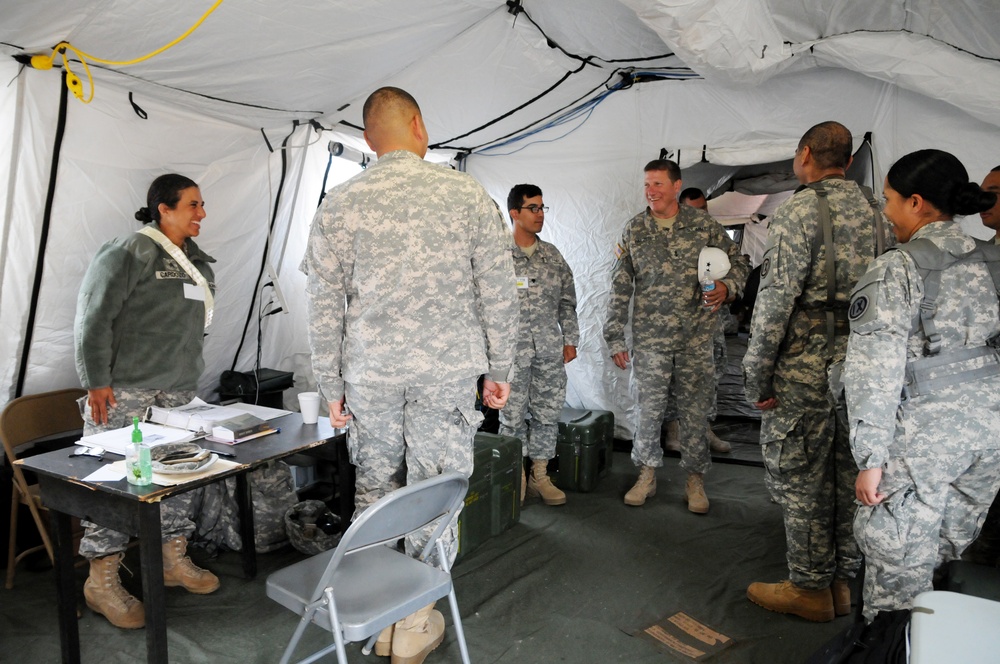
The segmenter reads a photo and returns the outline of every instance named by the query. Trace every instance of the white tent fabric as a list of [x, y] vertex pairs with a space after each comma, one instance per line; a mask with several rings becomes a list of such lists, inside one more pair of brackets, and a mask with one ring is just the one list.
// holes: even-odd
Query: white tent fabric
[[[542, 236], [560, 247], [576, 275], [582, 335], [579, 360], [570, 364], [570, 405], [613, 410], [628, 432], [633, 401], [628, 374], [612, 367], [601, 335], [615, 241], [626, 220], [643, 208], [641, 166], [665, 149], [687, 167], [704, 159], [727, 166], [788, 159], [805, 128], [833, 118], [850, 127], [857, 140], [872, 132], [877, 186], [892, 161], [915, 148], [938, 147], [956, 153], [976, 181], [999, 162], [1000, 11], [992, 0], [914, 0], [905, 4], [804, 0], [512, 0], [513, 12], [504, 0], [304, 0], [292, 3], [225, 0], [186, 40], [147, 61], [127, 66], [91, 65], [96, 93], [90, 105], [67, 99], [65, 133], [54, 160], [60, 101], [60, 71], [25, 68], [12, 57], [49, 52], [61, 40], [102, 59], [134, 59], [176, 38], [213, 4], [123, 0], [5, 0], [0, 27], [0, 121], [0, 211], [0, 399], [76, 384], [72, 350], [72, 323], [77, 286], [94, 252], [106, 239], [138, 228], [132, 217], [154, 175], [178, 171], [200, 182], [209, 213], [198, 243], [219, 259], [216, 320], [209, 332], [201, 393], [210, 397], [224, 368], [250, 369], [257, 354], [258, 313], [274, 296], [259, 276], [266, 260], [278, 273], [288, 312], [262, 318], [261, 365], [295, 371], [298, 390], [310, 388], [300, 260], [334, 139], [362, 152], [360, 108], [367, 95], [382, 84], [404, 87], [420, 101], [437, 159], [463, 158], [456, 163], [480, 180], [502, 206], [513, 183], [536, 182], [552, 209]], [[54, 181], [37, 303], [31, 304], [48, 194]], [[361, 168], [335, 158], [328, 187]], [[590, 103], [555, 126], [543, 126], [564, 110]], [[486, 149], [526, 130], [533, 131], [526, 139]], [[71, 66], [90, 88], [81, 64], [71, 59]], [[967, 229], [983, 234], [977, 219], [968, 219]]]

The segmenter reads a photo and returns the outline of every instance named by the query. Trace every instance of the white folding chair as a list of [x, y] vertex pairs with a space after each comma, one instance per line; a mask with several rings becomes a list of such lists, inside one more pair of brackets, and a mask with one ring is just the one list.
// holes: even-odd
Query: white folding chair
[[983, 664], [994, 663], [1000, 660], [1000, 637], [997, 627], [1000, 622], [1000, 603], [979, 597], [944, 591], [928, 591], [918, 595], [914, 600], [909, 626], [910, 656], [908, 661], [912, 664], [938, 664], [942, 662], [960, 662], [964, 664]]
[[[298, 662], [308, 664], [336, 649], [339, 664], [347, 664], [345, 642], [367, 641], [365, 652], [370, 651], [381, 630], [444, 596], [448, 597], [452, 617], [464, 664], [470, 662], [446, 553], [440, 537], [457, 515], [468, 488], [468, 479], [458, 473], [450, 472], [402, 488], [387, 495], [363, 512], [344, 534], [338, 547], [275, 572], [267, 578], [266, 595], [302, 617], [281, 659], [282, 664], [289, 662], [310, 621], [333, 633], [334, 642]], [[437, 525], [419, 557], [412, 558], [390, 546], [406, 535], [436, 522]], [[436, 547], [440, 569], [425, 561]]]

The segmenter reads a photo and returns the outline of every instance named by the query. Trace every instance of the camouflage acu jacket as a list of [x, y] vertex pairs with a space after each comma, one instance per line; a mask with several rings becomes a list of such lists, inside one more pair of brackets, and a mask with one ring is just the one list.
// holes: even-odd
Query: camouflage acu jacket
[[561, 357], [565, 345], [577, 346], [579, 341], [579, 329], [576, 311], [576, 296], [572, 272], [559, 251], [554, 245], [537, 238], [537, 247], [530, 258], [512, 241], [512, 251], [519, 301], [519, 321], [518, 340], [532, 340], [536, 355], [546, 357]]
[[699, 344], [710, 344], [719, 317], [701, 306], [701, 289], [697, 272], [699, 253], [705, 247], [717, 247], [727, 252], [731, 263], [730, 272], [723, 280], [732, 295], [740, 295], [749, 272], [748, 262], [720, 224], [705, 212], [682, 204], [673, 225], [669, 230], [660, 229], [647, 209], [627, 222], [620, 240], [615, 249], [617, 259], [612, 272], [611, 295], [604, 335], [611, 354], [628, 350], [624, 333], [629, 315], [629, 303], [634, 298], [632, 318], [633, 345], [635, 349], [662, 351], [679, 349]]
[[848, 329], [846, 313], [851, 291], [876, 255], [876, 213], [856, 182], [837, 178], [822, 180], [828, 196], [835, 251], [835, 301], [841, 310], [833, 355], [828, 352], [825, 322], [816, 318], [827, 304], [826, 250], [819, 225], [817, 193], [804, 187], [779, 206], [770, 223], [761, 272], [761, 281], [751, 325], [751, 337], [742, 363], [747, 401], [756, 402], [774, 396], [772, 383], [775, 373], [793, 382], [812, 383], [826, 380], [826, 367], [833, 360], [842, 359], [846, 349]]
[[468, 175], [427, 162], [410, 152], [400, 150], [386, 154], [364, 172], [329, 191], [312, 224], [303, 268], [307, 273], [307, 301], [313, 368], [322, 392], [329, 401], [342, 397], [344, 380], [355, 384], [432, 385], [489, 372], [494, 380], [507, 382], [513, 360], [518, 305], [509, 242], [510, 237], [496, 205], [481, 186]]
[[[924, 356], [925, 340], [921, 327], [914, 324], [924, 295], [924, 286], [913, 259], [903, 251], [889, 251], [872, 264], [853, 292], [851, 308], [851, 330], [844, 371], [853, 453], [860, 468], [879, 468], [892, 457], [928, 455], [1000, 448], [1000, 378], [994, 376], [941, 387], [917, 397], [904, 392], [907, 364]], [[984, 347], [987, 340], [1000, 333], [1000, 305], [992, 278], [984, 263], [958, 264], [942, 272], [933, 325], [941, 336], [941, 349], [936, 358], [947, 359], [949, 352]], [[954, 222], [934, 222], [916, 231], [911, 239], [927, 238], [941, 249], [958, 255], [974, 249], [974, 241]], [[988, 367], [997, 363], [995, 352], [961, 360], [950, 368], [943, 364], [926, 372], [928, 380], [946, 372], [989, 373]]]

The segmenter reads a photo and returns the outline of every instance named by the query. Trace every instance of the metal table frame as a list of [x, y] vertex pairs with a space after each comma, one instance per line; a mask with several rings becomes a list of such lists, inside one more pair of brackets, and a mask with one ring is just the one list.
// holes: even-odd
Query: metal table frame
[[[337, 461], [341, 517], [349, 520], [353, 508], [347, 484], [354, 473], [347, 459], [345, 434], [336, 432], [324, 417], [315, 425], [304, 425], [298, 412], [273, 421], [280, 432], [232, 446], [203, 442], [203, 446], [236, 453], [237, 467], [209, 477], [172, 487], [129, 485], [127, 481], [92, 483], [81, 480], [104, 464], [119, 458], [114, 455], [104, 462], [88, 457], [69, 457], [70, 449], [57, 450], [18, 461], [25, 469], [36, 473], [43, 503], [51, 510], [57, 586], [57, 605], [63, 663], [77, 664], [81, 661], [71, 529], [71, 517], [76, 516], [139, 538], [143, 600], [146, 622], [147, 661], [166, 664], [168, 660], [166, 624], [166, 596], [163, 582], [160, 508], [160, 500], [230, 477], [236, 479], [244, 575], [250, 580], [256, 576], [257, 570], [252, 503], [247, 473], [271, 461], [297, 453], [312, 454]], [[329, 442], [335, 442], [333, 453], [322, 449]]]

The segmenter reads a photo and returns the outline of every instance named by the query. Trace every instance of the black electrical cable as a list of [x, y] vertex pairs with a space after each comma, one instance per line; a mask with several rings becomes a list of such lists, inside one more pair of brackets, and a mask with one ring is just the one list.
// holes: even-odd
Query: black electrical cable
[[454, 141], [468, 136], [484, 129], [502, 120], [532, 104], [551, 92], [565, 81], [572, 75], [581, 71], [584, 65], [582, 65], [575, 70], [566, 72], [559, 80], [548, 88], [521, 104], [486, 123], [450, 139], [431, 145], [429, 149], [439, 149], [446, 148], [448, 144]]
[[332, 152], [329, 152], [328, 162], [325, 169], [319, 199], [317, 203], [317, 208], [321, 205], [326, 193], [326, 185], [334, 156]]
[[533, 25], [546, 40], [547, 45], [551, 48], [558, 50], [565, 55], [570, 58], [580, 61], [586, 65], [597, 66], [593, 61], [596, 60], [606, 63], [641, 62], [674, 56], [673, 52], [652, 56], [646, 56], [639, 58], [631, 58], [605, 59], [595, 55], [585, 56], [569, 52], [561, 46], [547, 34], [544, 30], [528, 13], [519, 1], [515, 3], [508, 2], [508, 13], [514, 14], [514, 22], [519, 14], [523, 14], [528, 21]]
[[66, 71], [61, 75], [60, 99], [48, 186], [39, 237], [32, 291], [15, 389], [14, 398], [20, 397], [23, 392], [31, 346], [33, 338], [34, 326], [42, 281], [48, 237], [51, 224], [52, 209], [55, 192], [62, 145], [66, 128], [68, 101], [68, 89], [66, 85]]
[[260, 267], [253, 291], [246, 321], [242, 332], [240, 341], [231, 366], [231, 370], [235, 371], [238, 360], [243, 347], [249, 326], [253, 319], [257, 295], [257, 285], [261, 283], [262, 276], [265, 272], [269, 253], [270, 240], [276, 221], [287, 172], [287, 144], [300, 124], [297, 120], [292, 123], [292, 129], [282, 142], [281, 157], [281, 171], [273, 209], [261, 261]]
[[[927, 38], [931, 40], [960, 52], [982, 60], [1000, 62], [1000, 58], [982, 55], [961, 47], [928, 34], [915, 32], [909, 29], [903, 28], [896, 29], [886, 29], [882, 30], [874, 29], [860, 29], [827, 35], [814, 42], [813, 46], [830, 39], [842, 36], [863, 33], [879, 34], [894, 33], [903, 33]], [[787, 41], [784, 43], [793, 45], [796, 43]]]
[[[320, 117], [324, 115], [326, 111], [320, 111], [285, 109], [227, 99], [193, 91], [149, 80], [121, 70], [95, 63], [87, 63], [91, 68], [113, 73], [163, 89], [174, 91], [229, 105], [295, 115], [309, 115]], [[74, 58], [70, 60], [79, 64], [80, 60]], [[54, 64], [53, 68], [62, 66]]]
[[[533, 121], [521, 128], [487, 142], [471, 147], [439, 146], [439, 149], [453, 149], [468, 153], [473, 153], [473, 152], [521, 133], [571, 107], [603, 87], [607, 87], [607, 82], [620, 73], [617, 70], [611, 74], [601, 83], [566, 105], [537, 120]], [[623, 89], [630, 86], [624, 86]]]

